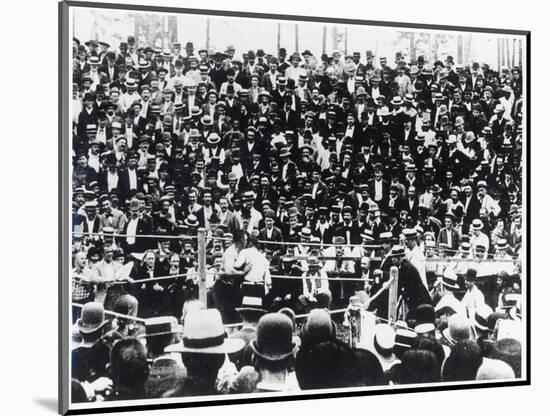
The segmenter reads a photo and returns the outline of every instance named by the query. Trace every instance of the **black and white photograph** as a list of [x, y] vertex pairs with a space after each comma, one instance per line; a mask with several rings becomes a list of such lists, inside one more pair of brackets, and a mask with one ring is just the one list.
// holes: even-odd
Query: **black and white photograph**
[[62, 368], [60, 381], [65, 387], [64, 398], [68, 412], [123, 407], [138, 410], [145, 405], [211, 405], [217, 402], [278, 400], [352, 394], [402, 393], [412, 389], [445, 389], [526, 383], [528, 371], [529, 211], [528, 172], [529, 31], [450, 27], [317, 18], [135, 7], [67, 2], [65, 6], [60, 69], [65, 71], [62, 123], [65, 207], [61, 309]]

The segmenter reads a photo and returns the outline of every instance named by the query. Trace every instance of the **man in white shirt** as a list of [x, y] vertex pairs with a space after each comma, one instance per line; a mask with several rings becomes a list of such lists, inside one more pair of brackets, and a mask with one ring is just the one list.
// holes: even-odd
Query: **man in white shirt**
[[106, 188], [109, 193], [114, 189], [118, 188], [119, 179], [117, 169], [117, 161], [115, 153], [109, 153], [106, 157], [107, 170], [106, 175]]
[[259, 232], [255, 229], [250, 235], [248, 239], [248, 247], [239, 252], [238, 257], [233, 266], [237, 274], [243, 277], [243, 285], [254, 285], [258, 291], [260, 286], [263, 290], [263, 295], [267, 294], [271, 287], [271, 277], [269, 267], [269, 262], [263, 253], [257, 249]]
[[465, 308], [467, 314], [470, 319], [475, 319], [475, 314], [477, 309], [483, 305], [485, 305], [484, 295], [476, 285], [477, 269], [469, 268], [466, 273], [465, 278], [465, 284], [467, 289], [465, 294], [461, 301]]
[[291, 56], [290, 61], [291, 59], [291, 65], [285, 71], [285, 78], [294, 80], [295, 84], [298, 84], [299, 79], [300, 75], [307, 76], [307, 71], [303, 68], [299, 66], [300, 61], [302, 60], [299, 54], [297, 52]]
[[489, 247], [490, 242], [489, 238], [486, 234], [482, 232], [483, 226], [483, 222], [479, 219], [473, 220], [471, 225], [472, 231], [472, 235], [470, 238], [470, 243], [473, 254], [475, 251], [477, 246], [481, 246], [485, 247], [485, 253], [484, 258], [487, 258], [487, 254]]
[[317, 257], [311, 255], [307, 260], [308, 270], [303, 273], [303, 292], [299, 299], [300, 302], [308, 311], [312, 308], [329, 308], [332, 297], [329, 287], [329, 283], [327, 275], [325, 271], [321, 269], [321, 265]]
[[426, 276], [425, 263], [426, 265], [425, 257], [418, 245], [417, 238], [417, 231], [414, 229], [404, 229], [402, 233], [405, 238], [405, 244], [407, 248], [406, 255], [407, 255], [407, 259], [418, 271], [421, 278], [422, 282], [427, 289], [428, 285]]
[[480, 181], [477, 183], [478, 193], [478, 197], [480, 201], [481, 207], [486, 209], [489, 214], [493, 214], [496, 218], [500, 213], [501, 209], [498, 203], [491, 196], [487, 194], [487, 185], [486, 181]]

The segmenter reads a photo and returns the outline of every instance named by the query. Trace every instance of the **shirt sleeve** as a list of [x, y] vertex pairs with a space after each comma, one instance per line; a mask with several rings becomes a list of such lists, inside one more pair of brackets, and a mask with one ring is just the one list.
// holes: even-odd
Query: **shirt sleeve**
[[242, 250], [238, 255], [238, 256], [233, 265], [233, 268], [236, 270], [240, 271], [244, 271], [244, 267], [246, 263], [246, 254], [245, 250]]

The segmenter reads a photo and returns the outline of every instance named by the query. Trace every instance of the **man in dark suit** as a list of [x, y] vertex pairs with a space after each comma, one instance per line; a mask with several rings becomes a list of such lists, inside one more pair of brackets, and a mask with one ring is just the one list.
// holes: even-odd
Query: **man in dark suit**
[[383, 167], [381, 163], [376, 163], [374, 167], [374, 178], [369, 180], [368, 184], [371, 195], [371, 197], [379, 206], [385, 204], [388, 198], [389, 194], [389, 182], [383, 178], [383, 173], [382, 171]]
[[[100, 233], [103, 227], [100, 218], [97, 212], [97, 202], [93, 201], [89, 201], [83, 205], [86, 216], [81, 216], [80, 221], [82, 225], [82, 233]], [[97, 235], [96, 237], [91, 238], [95, 240], [98, 239]]]
[[280, 111], [279, 116], [282, 122], [282, 130], [296, 130], [298, 127], [300, 122], [300, 118], [297, 112], [292, 109], [292, 97], [287, 96], [284, 101], [284, 107], [282, 111]]
[[317, 209], [317, 216], [318, 218], [314, 227], [313, 226], [312, 235], [318, 237], [323, 244], [331, 244], [334, 234], [334, 228], [327, 220], [328, 213], [328, 209], [326, 206], [322, 206]]
[[120, 171], [119, 174], [119, 182], [118, 187], [120, 195], [123, 200], [127, 200], [138, 192], [142, 191], [143, 187], [143, 181], [137, 171], [137, 167], [139, 156], [136, 152], [130, 152], [128, 155], [127, 164], [127, 168]]
[[263, 74], [260, 82], [260, 86], [269, 92], [271, 92], [277, 89], [277, 78], [282, 75], [277, 69], [277, 59], [273, 56], [269, 61], [269, 70]]
[[267, 243], [262, 244], [264, 248], [269, 250], [273, 252], [277, 252], [281, 255], [284, 254], [284, 246], [280, 244], [275, 244], [283, 241], [283, 234], [281, 230], [274, 225], [275, 216], [275, 212], [269, 208], [265, 213], [264, 217], [265, 227], [262, 228], [259, 233], [259, 240], [273, 242], [273, 244]]
[[446, 245], [449, 249], [454, 250], [458, 250], [460, 242], [460, 236], [458, 232], [454, 227], [454, 225], [456, 218], [453, 213], [450, 212], [445, 214], [444, 224], [444, 228], [440, 229], [437, 239], [437, 245]]
[[406, 259], [404, 246], [393, 246], [389, 254], [393, 266], [397, 266], [399, 269], [399, 275], [398, 292], [403, 298], [409, 309], [409, 314], [413, 313], [418, 305], [431, 303], [431, 298], [427, 289], [424, 285], [422, 281], [418, 270]]
[[360, 244], [361, 240], [360, 233], [356, 223], [355, 225], [352, 220], [352, 208], [349, 206], [345, 206], [342, 210], [342, 217], [343, 221], [337, 226], [333, 235], [342, 237], [346, 240], [346, 244]]
[[479, 213], [481, 206], [481, 204], [479, 200], [473, 192], [473, 186], [471, 182], [467, 182], [464, 187], [464, 194], [463, 201], [464, 209], [463, 232], [468, 233], [471, 222], [475, 219], [479, 217]]
[[148, 249], [151, 249], [155, 247], [155, 240], [151, 238], [141, 237], [143, 235], [152, 235], [152, 223], [140, 215], [140, 202], [136, 199], [132, 199], [130, 203], [130, 217], [125, 225], [123, 234], [127, 236], [123, 238], [122, 245], [126, 253], [136, 252], [138, 253], [142, 253]]
[[401, 204], [401, 210], [404, 210], [408, 212], [410, 217], [416, 222], [418, 219], [418, 211], [419, 203], [416, 188], [411, 185], [407, 191], [407, 197], [405, 201]]
[[98, 111], [95, 105], [95, 97], [93, 93], [89, 92], [84, 95], [83, 100], [84, 105], [82, 110], [78, 116], [77, 127], [77, 135], [80, 137], [85, 137], [86, 130], [86, 126], [91, 125], [97, 124], [98, 115]]
[[246, 131], [246, 140], [241, 145], [240, 149], [241, 161], [242, 165], [246, 168], [252, 166], [252, 155], [256, 153], [263, 154], [263, 146], [256, 137], [257, 131], [255, 127], [249, 126]]

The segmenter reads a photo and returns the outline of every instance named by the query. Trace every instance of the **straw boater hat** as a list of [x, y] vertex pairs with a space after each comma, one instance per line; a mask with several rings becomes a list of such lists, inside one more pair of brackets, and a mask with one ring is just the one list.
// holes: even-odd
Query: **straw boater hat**
[[479, 306], [476, 310], [474, 318], [474, 324], [477, 329], [484, 331], [489, 331], [489, 327], [488, 320], [489, 316], [494, 312], [491, 307], [485, 304]]
[[145, 320], [145, 333], [141, 334], [140, 337], [149, 337], [165, 335], [182, 333], [183, 328], [178, 323], [176, 318], [172, 316], [160, 316], [158, 317], [149, 318]]
[[227, 338], [220, 313], [217, 309], [208, 309], [206, 310], [193, 310], [188, 313], [185, 318], [183, 330], [183, 338], [180, 343], [171, 345], [165, 348], [165, 352], [186, 352], [210, 354], [220, 354], [233, 353], [242, 349], [245, 344], [244, 340], [237, 338]]
[[446, 268], [444, 272], [443, 273], [442, 284], [446, 287], [452, 289], [458, 289], [460, 288], [458, 284], [458, 278], [455, 272], [449, 268]]
[[474, 219], [472, 222], [472, 226], [474, 230], [482, 230], [483, 228], [483, 222], [479, 219]]
[[406, 240], [415, 239], [416, 239], [418, 235], [416, 229], [412, 229], [411, 228], [407, 229], [404, 229], [402, 232], [403, 235]]
[[405, 248], [402, 246], [394, 245], [396, 246], [393, 246], [387, 256], [394, 257], [406, 256], [405, 255]]

